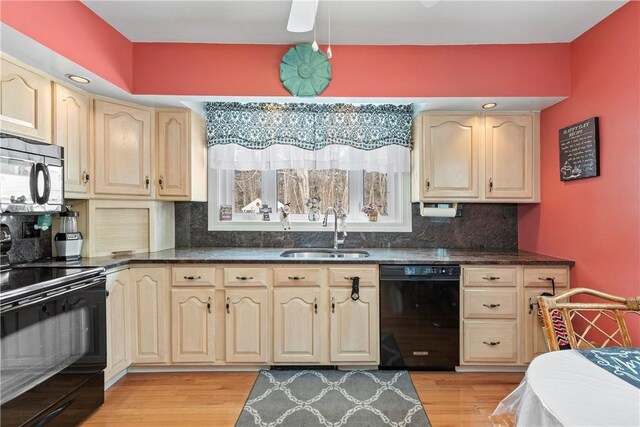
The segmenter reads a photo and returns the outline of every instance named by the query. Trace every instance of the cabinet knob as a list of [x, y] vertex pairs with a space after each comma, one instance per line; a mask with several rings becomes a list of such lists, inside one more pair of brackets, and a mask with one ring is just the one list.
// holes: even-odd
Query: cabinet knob
[[491, 177], [489, 180], [489, 192], [492, 192], [493, 188], [493, 182]]
[[87, 169], [84, 169], [82, 175], [82, 180], [83, 186], [86, 186], [88, 184], [90, 177], [90, 176], [86, 170]]
[[163, 177], [161, 174], [159, 177], [159, 184], [161, 189], [164, 190], [164, 182]]
[[493, 303], [489, 304], [483, 304], [483, 306], [490, 308], [495, 308], [500, 307], [500, 304], [496, 304]]

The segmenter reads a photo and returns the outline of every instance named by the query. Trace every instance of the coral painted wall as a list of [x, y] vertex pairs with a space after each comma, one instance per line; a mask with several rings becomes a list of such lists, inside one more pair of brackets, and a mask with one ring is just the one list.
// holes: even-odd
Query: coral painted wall
[[[538, 205], [522, 205], [519, 209], [519, 246], [523, 249], [576, 260], [571, 279], [573, 287], [588, 287], [619, 295], [640, 295], [640, 1], [627, 4], [571, 43], [571, 94], [568, 99], [541, 112], [541, 192], [542, 202]], [[600, 120], [600, 176], [568, 182], [560, 182], [558, 129], [597, 115]]]
[[0, 5], [0, 21], [6, 24], [80, 65], [90, 70], [123, 89], [130, 91], [132, 84], [132, 64], [133, 44], [125, 37], [77, 0], [53, 1], [30, 1], [1, 0]]
[[[248, 96], [288, 96], [279, 79], [279, 62], [290, 45], [238, 45], [187, 43], [132, 43], [78, 0], [48, 1], [4, 1], [0, 1], [0, 21], [133, 94]], [[334, 56], [331, 60], [334, 78], [323, 96], [344, 97], [403, 97], [536, 96], [549, 97], [570, 95], [569, 43], [546, 44], [443, 46], [333, 46]]]
[[[333, 79], [322, 96], [347, 97], [443, 97], [496, 96], [566, 96], [569, 92], [569, 44], [564, 43], [548, 44], [441, 46], [334, 46], [331, 60]], [[238, 45], [170, 43], [134, 43], [134, 79], [133, 92], [137, 94], [172, 94], [246, 96], [287, 96], [288, 92], [283, 88], [279, 78], [279, 63], [291, 45]]]

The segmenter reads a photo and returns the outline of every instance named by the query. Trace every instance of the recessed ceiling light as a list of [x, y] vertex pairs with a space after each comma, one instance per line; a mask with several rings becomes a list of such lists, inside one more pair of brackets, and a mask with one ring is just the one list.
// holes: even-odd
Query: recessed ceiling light
[[483, 107], [481, 108], [486, 109], [492, 109], [496, 107], [497, 105], [497, 103], [487, 103], [481, 106]]
[[66, 77], [71, 80], [77, 83], [86, 84], [90, 83], [90, 79], [89, 79], [85, 77], [73, 74], [66, 74]]

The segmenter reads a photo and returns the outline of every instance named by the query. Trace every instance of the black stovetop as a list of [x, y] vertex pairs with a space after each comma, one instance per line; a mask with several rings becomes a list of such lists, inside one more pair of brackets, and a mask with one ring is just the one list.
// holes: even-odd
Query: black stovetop
[[4, 267], [0, 273], [0, 302], [4, 302], [18, 298], [23, 295], [27, 294], [31, 295], [40, 291], [49, 291], [53, 288], [71, 283], [72, 282], [96, 276], [103, 272], [104, 268], [97, 268], [45, 267], [33, 267], [26, 265], [22, 265], [6, 269]]

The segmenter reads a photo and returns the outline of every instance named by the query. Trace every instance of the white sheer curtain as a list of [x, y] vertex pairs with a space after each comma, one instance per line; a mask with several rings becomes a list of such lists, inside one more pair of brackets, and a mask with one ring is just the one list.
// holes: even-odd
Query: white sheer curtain
[[408, 148], [397, 145], [390, 145], [371, 150], [361, 150], [347, 145], [329, 145], [320, 150], [315, 151], [307, 150], [289, 145], [274, 145], [261, 150], [246, 148], [236, 144], [212, 145], [208, 150], [208, 160], [209, 168], [221, 170], [261, 170], [265, 171], [283, 169], [323, 169], [364, 170], [385, 173], [410, 172], [410, 152]]

